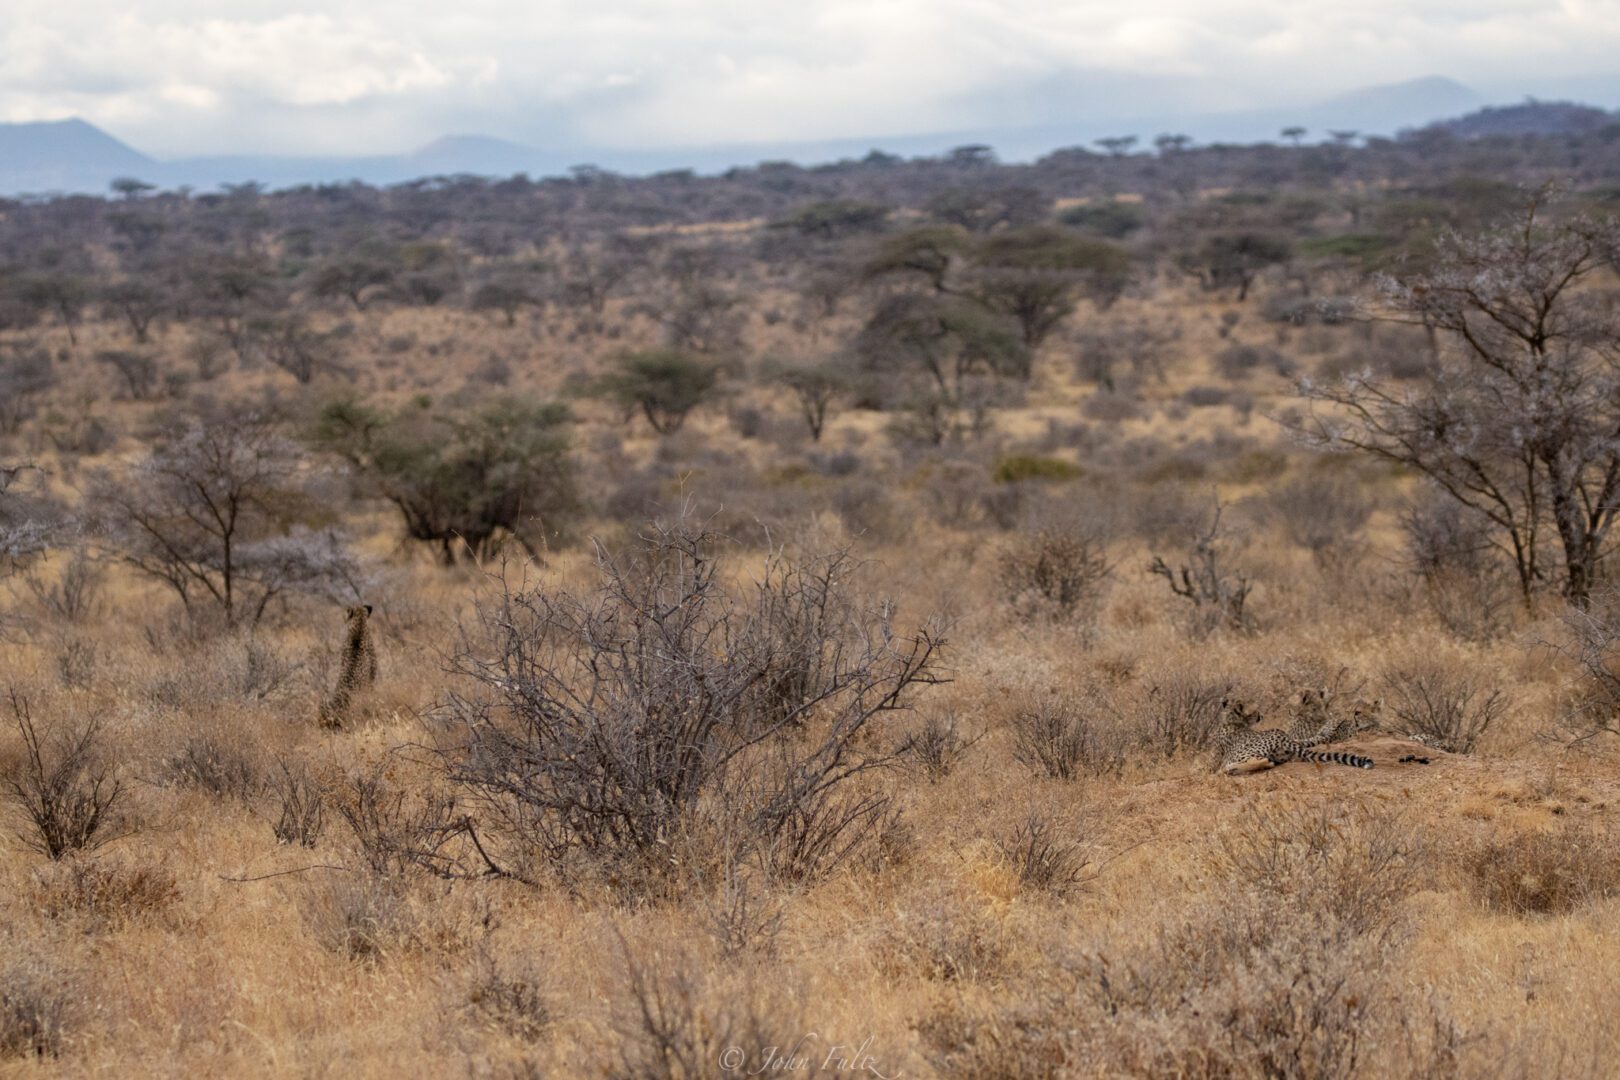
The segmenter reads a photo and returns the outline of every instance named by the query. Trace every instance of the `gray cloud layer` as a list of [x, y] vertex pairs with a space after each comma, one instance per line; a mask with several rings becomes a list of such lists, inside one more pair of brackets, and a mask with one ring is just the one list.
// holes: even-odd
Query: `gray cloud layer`
[[476, 130], [528, 141], [605, 146], [679, 146], [890, 134], [1174, 111], [1288, 105], [1368, 84], [1443, 72], [1490, 89], [1541, 90], [1550, 71], [1567, 80], [1611, 74], [1620, 42], [1620, 0], [1368, 0], [1351, 5], [1300, 0], [1151, 0], [1055, 3], [971, 0], [336, 0], [318, 6], [268, 0], [90, 0], [9, 0], [0, 33], [0, 120], [84, 117], [153, 152], [380, 152], [401, 149], [447, 131]]

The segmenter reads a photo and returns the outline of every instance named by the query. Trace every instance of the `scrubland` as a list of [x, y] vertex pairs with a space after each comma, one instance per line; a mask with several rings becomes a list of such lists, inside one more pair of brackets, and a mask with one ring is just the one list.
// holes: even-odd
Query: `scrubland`
[[[512, 305], [411, 302], [398, 277], [352, 303], [283, 272], [315, 361], [306, 380], [273, 358], [278, 322], [237, 350], [217, 311], [167, 311], [139, 336], [111, 303], [4, 331], [13, 373], [43, 349], [47, 368], [5, 429], [9, 539], [1, 614], [0, 1075], [939, 1076], [1606, 1076], [1615, 1074], [1620, 863], [1610, 644], [1618, 608], [1600, 558], [1587, 596], [1570, 599], [1551, 524], [1536, 533], [1542, 567], [1525, 589], [1499, 529], [1438, 491], [1421, 469], [1326, 444], [1302, 417], [1337, 415], [1309, 389], [1363, 370], [1415, 395], [1460, 346], [1391, 315], [1361, 265], [1315, 264], [1304, 287], [1281, 256], [1246, 281], [1204, 280], [1163, 252], [1171, 226], [1065, 267], [1059, 317], [1042, 335], [892, 307], [971, 292], [960, 261], [1009, 227], [920, 236], [901, 218], [835, 242], [854, 282], [833, 303], [805, 277], [824, 249], [742, 264], [780, 235], [767, 222], [671, 232], [633, 258], [627, 285], [601, 302], [543, 294]], [[1381, 725], [1334, 746], [1374, 758], [1371, 771], [1294, 763], [1240, 777], [1217, 772], [1223, 699], [1239, 699], [1283, 728], [1312, 687], [1339, 713], [1376, 700]], [[354, 604], [370, 604], [381, 672], [336, 728], [319, 725]], [[806, 418], [815, 371], [830, 371], [822, 421]], [[241, 518], [231, 557], [219, 556], [221, 505]], [[190, 498], [180, 467], [225, 458]], [[566, 284], [570, 256], [539, 244]], [[464, 449], [503, 439], [526, 456]], [[1608, 296], [1605, 267], [1582, 295]]]

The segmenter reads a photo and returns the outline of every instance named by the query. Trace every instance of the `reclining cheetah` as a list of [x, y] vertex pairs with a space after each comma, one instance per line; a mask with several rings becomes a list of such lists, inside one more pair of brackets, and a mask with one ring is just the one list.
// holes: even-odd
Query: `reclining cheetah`
[[1276, 766], [1296, 760], [1320, 764], [1331, 763], [1366, 769], [1372, 768], [1374, 764], [1371, 759], [1348, 753], [1316, 751], [1310, 748], [1325, 741], [1337, 726], [1328, 718], [1324, 718], [1315, 734], [1305, 739], [1283, 730], [1253, 730], [1251, 726], [1261, 718], [1247, 711], [1240, 702], [1222, 702], [1227, 711], [1227, 723], [1220, 744], [1222, 759], [1220, 770], [1228, 775]]

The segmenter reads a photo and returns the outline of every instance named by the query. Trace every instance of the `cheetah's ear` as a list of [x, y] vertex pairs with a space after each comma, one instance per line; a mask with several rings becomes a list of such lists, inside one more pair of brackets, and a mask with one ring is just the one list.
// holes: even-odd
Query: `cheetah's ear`
[[373, 608], [371, 604], [363, 605], [366, 615], [369, 616], [373, 613]]

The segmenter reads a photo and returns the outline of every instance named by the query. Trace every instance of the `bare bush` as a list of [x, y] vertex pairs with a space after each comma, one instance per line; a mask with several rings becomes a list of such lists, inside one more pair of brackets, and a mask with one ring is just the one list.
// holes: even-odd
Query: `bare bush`
[[1081, 530], [1044, 529], [1034, 534], [1021, 537], [1001, 553], [998, 570], [1003, 596], [1018, 616], [1025, 619], [1045, 618], [1057, 621], [1095, 618], [1101, 605], [1103, 589], [1113, 569], [1106, 557], [1106, 544], [1098, 533]]
[[801, 1072], [812, 1076], [832, 1073], [819, 1054], [799, 1056], [794, 1050], [813, 1037], [789, 988], [776, 980], [761, 981], [747, 973], [734, 978], [690, 955], [658, 953], [637, 956], [626, 944], [624, 989], [613, 1019], [620, 1059], [603, 1070], [609, 1080], [700, 1080], [724, 1072], [763, 1075], [773, 1062], [799, 1061]]
[[217, 797], [248, 801], [257, 795], [263, 786], [259, 756], [255, 749], [239, 735], [232, 737], [216, 730], [192, 734], [163, 763], [164, 777], [168, 782], [199, 789]]
[[767, 952], [782, 928], [784, 915], [783, 905], [768, 894], [762, 882], [739, 866], [735, 860], [729, 860], [717, 898], [707, 904], [709, 931], [724, 957], [733, 958], [752, 951]]
[[1490, 837], [1462, 852], [1461, 862], [1478, 894], [1489, 908], [1517, 915], [1567, 913], [1589, 903], [1620, 894], [1620, 840], [1612, 830], [1600, 831], [1590, 825], [1569, 823], [1553, 831], [1526, 832], [1508, 837]]
[[350, 873], [334, 872], [304, 886], [297, 894], [298, 907], [309, 932], [322, 947], [348, 959], [371, 962], [381, 961], [416, 942], [421, 922], [407, 900], [401, 880], [361, 871]]
[[1149, 686], [1142, 706], [1145, 722], [1142, 738], [1169, 759], [1181, 753], [1200, 753], [1211, 747], [1223, 721], [1222, 704], [1228, 686], [1192, 673], [1179, 673], [1156, 681]]
[[86, 858], [64, 860], [35, 875], [33, 895], [39, 911], [51, 919], [82, 918], [99, 928], [117, 928], [168, 907], [179, 898], [175, 875], [164, 867], [129, 865]]
[[25, 576], [24, 581], [40, 607], [66, 623], [80, 623], [100, 614], [102, 607], [102, 592], [105, 580], [105, 569], [102, 563], [83, 548], [77, 548], [54, 581], [47, 581], [32, 571]]
[[682, 524], [656, 527], [630, 559], [598, 554], [599, 590], [587, 596], [506, 586], [465, 633], [454, 666], [470, 689], [453, 695], [440, 714], [450, 740], [444, 755], [451, 779], [468, 791], [511, 842], [559, 857], [575, 851], [604, 858], [643, 857], [690, 830], [705, 798], [727, 796], [762, 850], [795, 851], [797, 865], [817, 864], [881, 822], [888, 797], [873, 792], [844, 796], [846, 783], [890, 760], [862, 736], [879, 717], [906, 706], [915, 688], [938, 681], [940, 637], [927, 627], [908, 637], [894, 633], [886, 606], [870, 617], [845, 608], [837, 578], [805, 576], [806, 567], [840, 565], [840, 559], [783, 566], [761, 578], [749, 594], [730, 593], [720, 582], [715, 536]]
[[278, 808], [277, 817], [271, 828], [278, 842], [312, 848], [317, 844], [325, 826], [325, 801], [323, 792], [304, 768], [290, 764], [286, 759], [278, 759], [278, 772], [270, 778], [268, 785]]
[[1223, 565], [1220, 527], [1223, 508], [1218, 500], [1208, 526], [1195, 535], [1188, 561], [1173, 569], [1161, 556], [1155, 555], [1148, 568], [1148, 572], [1165, 578], [1172, 592], [1192, 605], [1192, 627], [1195, 632], [1206, 633], [1222, 627], [1241, 633], [1253, 632], [1255, 624], [1246, 604], [1254, 584], [1240, 572], [1234, 572]]
[[1417, 888], [1422, 837], [1399, 812], [1323, 802], [1267, 808], [1222, 831], [1212, 852], [1213, 865], [1232, 885], [1259, 890], [1298, 909], [1326, 913], [1357, 934], [1373, 933], [1389, 925], [1397, 914], [1397, 904]]
[[0, 1058], [36, 1058], [55, 1057], [61, 1052], [64, 1039], [74, 1020], [75, 1006], [83, 990], [54, 964], [28, 950], [15, 949], [8, 946], [4, 959], [0, 961]]
[[124, 790], [112, 766], [101, 759], [100, 726], [94, 719], [58, 730], [41, 731], [32, 718], [28, 702], [13, 689], [10, 700], [14, 721], [23, 743], [24, 757], [0, 782], [9, 801], [22, 811], [32, 830], [20, 835], [25, 845], [56, 861], [70, 852], [93, 850], [118, 837], [115, 813]]
[[996, 838], [995, 846], [1024, 887], [1061, 896], [1084, 883], [1088, 878], [1090, 844], [1083, 831], [1070, 826], [1060, 826], [1041, 813], [1035, 812], [1005, 835]]
[[1437, 662], [1393, 670], [1383, 677], [1389, 694], [1388, 706], [1404, 732], [1422, 737], [1423, 741], [1452, 753], [1471, 753], [1482, 736], [1507, 710], [1510, 701], [1499, 688], [1486, 689], [1475, 676]]
[[352, 773], [331, 797], [338, 816], [348, 825], [367, 869], [376, 878], [401, 877], [413, 870], [423, 870], [441, 877], [465, 876], [456, 842], [467, 835], [468, 821], [458, 815], [454, 797], [427, 790], [407, 790], [392, 783], [386, 769], [379, 768], [367, 773]]
[[969, 740], [962, 736], [956, 714], [949, 714], [929, 716], [920, 728], [907, 738], [902, 750], [915, 759], [930, 782], [936, 782], [950, 775], [968, 749], [976, 742], [977, 738]]
[[1494, 639], [1505, 633], [1523, 600], [1518, 587], [1506, 569], [1506, 562], [1492, 544], [1487, 518], [1438, 492], [1424, 491], [1412, 499], [1401, 516], [1408, 567], [1428, 608], [1446, 629], [1463, 640], [1480, 641]]
[[1343, 476], [1299, 478], [1277, 490], [1268, 499], [1270, 515], [1278, 522], [1289, 541], [1310, 552], [1317, 566], [1325, 570], [1353, 560], [1362, 553], [1366, 525], [1374, 506], [1358, 484]]
[[552, 1023], [554, 1017], [544, 976], [532, 962], [520, 959], [501, 962], [485, 950], [480, 956], [466, 991], [467, 1007], [474, 1016], [508, 1036], [526, 1042], [537, 1041]]
[[1096, 721], [1095, 714], [1101, 707], [1097, 701], [1048, 696], [1017, 712], [1013, 718], [1014, 754], [1018, 760], [1039, 775], [1066, 781], [1085, 776], [1117, 775], [1123, 768], [1124, 758], [1123, 747], [1116, 737], [1110, 737]]

